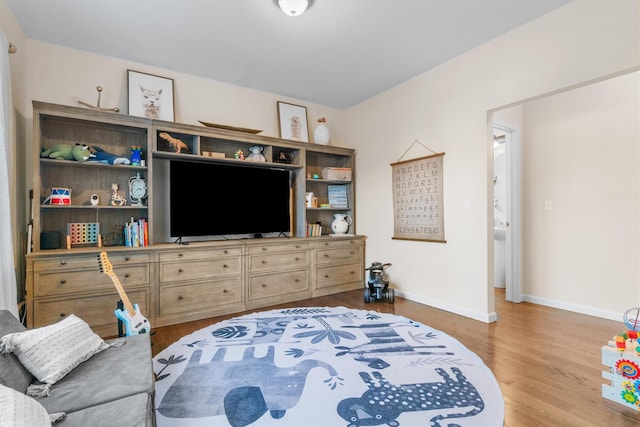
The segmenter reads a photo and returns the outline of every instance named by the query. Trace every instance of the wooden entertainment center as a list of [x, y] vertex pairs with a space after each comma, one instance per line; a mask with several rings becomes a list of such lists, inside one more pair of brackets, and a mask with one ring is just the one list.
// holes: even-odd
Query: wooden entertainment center
[[[110, 278], [99, 271], [98, 254], [105, 251], [131, 302], [139, 304], [141, 312], [157, 327], [231, 313], [364, 287], [365, 236], [355, 235], [355, 221], [351, 224], [348, 235], [330, 236], [333, 214], [347, 214], [355, 220], [355, 153], [353, 149], [304, 143], [237, 131], [148, 119], [116, 113], [33, 101], [34, 187], [32, 239], [34, 249], [27, 256], [26, 310], [28, 327], [37, 327], [54, 322], [72, 313], [87, 321], [103, 338], [117, 335], [117, 324], [114, 312], [119, 297]], [[291, 231], [287, 237], [216, 239], [177, 244], [169, 233], [167, 170], [171, 159], [282, 169], [291, 170]], [[40, 158], [41, 150], [57, 145], [78, 143], [96, 146], [119, 157], [130, 158], [132, 147], [141, 147], [144, 164], [130, 165]], [[145, 218], [148, 224], [147, 246], [126, 247], [121, 239], [122, 227], [133, 219]], [[320, 206], [328, 203], [329, 185], [345, 185], [348, 207], [309, 207], [305, 202], [305, 193], [313, 192]], [[96, 242], [71, 241], [68, 236], [70, 223], [98, 226], [100, 239]], [[138, 174], [147, 180], [148, 194], [142, 206], [132, 205], [128, 189], [129, 179]], [[256, 145], [262, 146], [266, 162], [253, 162], [235, 159], [234, 153]], [[47, 200], [55, 188], [69, 189], [70, 204], [50, 204]], [[331, 180], [321, 178], [326, 168], [352, 171], [348, 179]], [[119, 193], [127, 198], [126, 206], [111, 205], [111, 183], [119, 183]], [[161, 134], [166, 132], [189, 147], [178, 154]], [[306, 237], [308, 223], [323, 225], [323, 236]], [[210, 152], [223, 153], [224, 157], [209, 157]], [[92, 204], [93, 195], [98, 195], [99, 204]], [[256, 183], [255, 190], [268, 191]]]

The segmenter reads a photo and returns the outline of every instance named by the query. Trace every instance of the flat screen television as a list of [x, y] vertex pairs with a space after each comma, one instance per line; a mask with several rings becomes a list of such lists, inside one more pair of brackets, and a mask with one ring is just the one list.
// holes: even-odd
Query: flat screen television
[[218, 236], [248, 234], [252, 237], [260, 237], [265, 233], [290, 233], [290, 209], [291, 179], [289, 170], [214, 163], [171, 160], [169, 167], [170, 231], [171, 236], [178, 239], [191, 236]]

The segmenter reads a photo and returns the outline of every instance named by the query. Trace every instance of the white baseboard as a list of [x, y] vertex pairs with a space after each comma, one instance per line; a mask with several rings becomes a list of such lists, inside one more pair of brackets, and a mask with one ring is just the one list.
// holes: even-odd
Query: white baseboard
[[525, 295], [522, 296], [524, 301], [559, 309], [565, 310], [581, 314], [617, 321], [622, 322], [623, 317], [623, 313], [619, 313], [592, 307], [579, 305], [551, 299], [543, 298], [531, 295]]
[[486, 323], [492, 323], [498, 320], [498, 315], [494, 312], [488, 314], [486, 313], [480, 313], [463, 309], [460, 307], [442, 303], [442, 302], [434, 300], [410, 293], [402, 290], [394, 289], [395, 295], [409, 300], [453, 313], [462, 316], [466, 317]]

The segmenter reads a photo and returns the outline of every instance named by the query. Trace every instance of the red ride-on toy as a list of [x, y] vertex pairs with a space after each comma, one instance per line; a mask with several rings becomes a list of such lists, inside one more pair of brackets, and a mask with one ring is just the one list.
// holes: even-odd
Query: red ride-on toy
[[364, 270], [369, 272], [364, 292], [364, 299], [365, 303], [387, 299], [389, 304], [393, 304], [394, 300], [394, 290], [389, 287], [389, 281], [387, 280], [384, 268], [391, 265], [390, 263], [373, 262], [371, 266]]

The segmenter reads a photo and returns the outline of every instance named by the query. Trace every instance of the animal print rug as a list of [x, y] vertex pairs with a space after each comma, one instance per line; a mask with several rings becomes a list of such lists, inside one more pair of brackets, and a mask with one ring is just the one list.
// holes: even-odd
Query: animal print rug
[[404, 426], [423, 426], [502, 427], [504, 419], [504, 401], [496, 378], [479, 357], [447, 334], [401, 316], [342, 307], [308, 307], [271, 310], [229, 319], [202, 329], [180, 339], [155, 357], [157, 425], [161, 427], [186, 426], [307, 426], [311, 427]]

